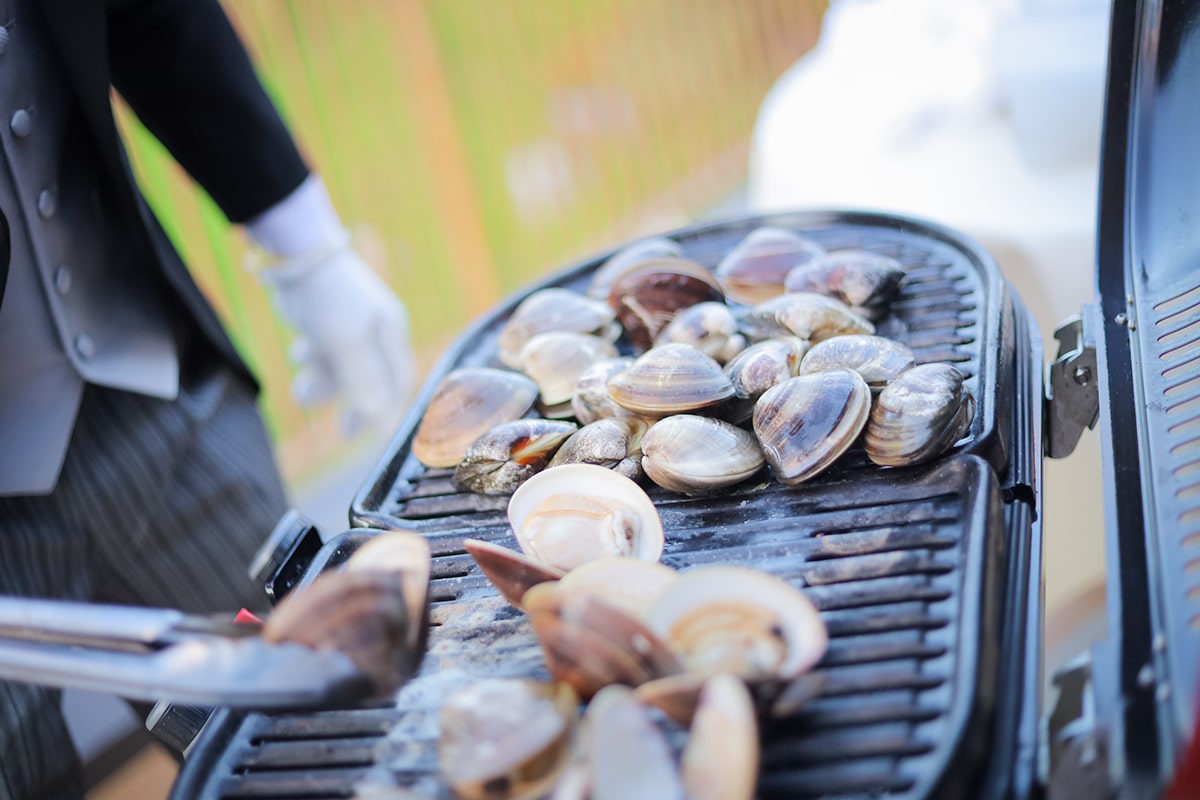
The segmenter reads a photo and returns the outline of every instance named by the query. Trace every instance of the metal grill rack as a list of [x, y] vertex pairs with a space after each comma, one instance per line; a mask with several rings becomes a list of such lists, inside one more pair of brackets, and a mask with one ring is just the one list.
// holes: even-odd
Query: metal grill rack
[[[876, 468], [855, 448], [823, 476], [798, 488], [782, 487], [765, 473], [716, 496], [688, 498], [650, 487], [668, 535], [663, 562], [678, 569], [709, 562], [741, 563], [771, 572], [805, 588], [830, 629], [831, 645], [818, 670], [823, 680], [819, 695], [794, 716], [765, 723], [759, 795], [769, 797], [884, 796], [888, 797], [975, 796], [987, 757], [979, 742], [1007, 752], [1018, 721], [993, 703], [998, 671], [1021, 666], [1024, 620], [1005, 622], [1006, 610], [1024, 591], [1026, 561], [1014, 569], [1007, 550], [1028, 540], [1032, 520], [1024, 504], [1012, 503], [1014, 483], [1037, 453], [1027, 454], [1031, 376], [1014, 367], [1014, 340], [1030, 343], [993, 264], [973, 246], [945, 230], [883, 215], [819, 213], [758, 218], [694, 229], [676, 236], [687, 256], [710, 267], [754, 226], [775, 223], [811, 234], [829, 248], [863, 246], [899, 258], [908, 271], [902, 292], [880, 330], [911, 345], [922, 361], [950, 360], [966, 372], [979, 403], [971, 432], [952, 455], [920, 468]], [[461, 546], [467, 536], [516, 547], [505, 517], [506, 500], [456, 491], [446, 470], [427, 470], [408, 453], [411, 437], [438, 380], [453, 367], [494, 365], [494, 343], [500, 326], [526, 293], [550, 284], [584, 289], [600, 258], [521, 293], [465, 333], [430, 377], [420, 399], [350, 509], [357, 528], [415, 528], [429, 539], [433, 554], [434, 627], [421, 673], [383, 707], [293, 715], [218, 713], [195, 746], [175, 788], [175, 798], [347, 797], [373, 786], [403, 786], [431, 799], [451, 796], [436, 774], [436, 715], [444, 694], [481, 676], [547, 676], [536, 641], [522, 614], [497, 595]], [[333, 540], [315, 558], [306, 579], [346, 558], [370, 532], [354, 529]], [[995, 724], [1003, 716], [1005, 729], [997, 738]]]

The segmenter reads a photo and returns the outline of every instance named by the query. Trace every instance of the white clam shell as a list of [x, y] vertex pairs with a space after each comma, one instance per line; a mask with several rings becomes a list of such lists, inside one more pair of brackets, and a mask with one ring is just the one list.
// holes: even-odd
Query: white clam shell
[[548, 469], [527, 480], [513, 493], [508, 506], [508, 518], [523, 552], [542, 563], [568, 571], [588, 561], [605, 556], [621, 555], [655, 562], [661, 557], [664, 539], [661, 519], [651, 499], [635, 482], [604, 467], [587, 464], [571, 464]]

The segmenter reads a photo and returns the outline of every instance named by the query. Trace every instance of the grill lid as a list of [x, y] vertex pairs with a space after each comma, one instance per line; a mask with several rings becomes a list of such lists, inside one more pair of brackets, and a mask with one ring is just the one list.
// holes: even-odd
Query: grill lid
[[1194, 730], [1200, 680], [1200, 400], [1200, 154], [1197, 150], [1200, 110], [1200, 2], [1117, 2], [1113, 9], [1100, 187], [1097, 321], [1106, 498], [1110, 641], [1095, 663], [1096, 683], [1112, 687], [1101, 696], [1114, 778], [1137, 792], [1152, 792], [1173, 769], [1176, 758]]

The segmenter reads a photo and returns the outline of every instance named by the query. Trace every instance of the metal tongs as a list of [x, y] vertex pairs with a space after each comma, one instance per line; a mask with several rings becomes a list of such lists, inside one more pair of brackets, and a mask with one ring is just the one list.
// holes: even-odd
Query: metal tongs
[[187, 614], [177, 610], [0, 596], [0, 678], [58, 687], [100, 691], [133, 700], [274, 710], [328, 708], [355, 702], [373, 693], [373, 684], [345, 653], [326, 649], [318, 650], [296, 642], [269, 642], [260, 637], [261, 623]]

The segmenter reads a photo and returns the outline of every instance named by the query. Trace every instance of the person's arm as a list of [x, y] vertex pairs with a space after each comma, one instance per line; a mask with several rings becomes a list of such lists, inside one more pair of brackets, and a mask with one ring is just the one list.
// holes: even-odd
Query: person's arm
[[301, 368], [293, 385], [293, 394], [302, 405], [318, 405], [342, 396], [344, 429], [352, 431], [365, 423], [387, 426], [399, 418], [415, 375], [405, 306], [357, 255], [320, 179], [311, 173], [283, 120], [260, 82], [246, 50], [217, 0], [108, 0], [108, 39], [113, 84], [143, 123], [214, 200], [231, 222], [243, 225], [262, 253], [256, 273], [272, 293], [277, 306], [301, 334], [292, 351]]

